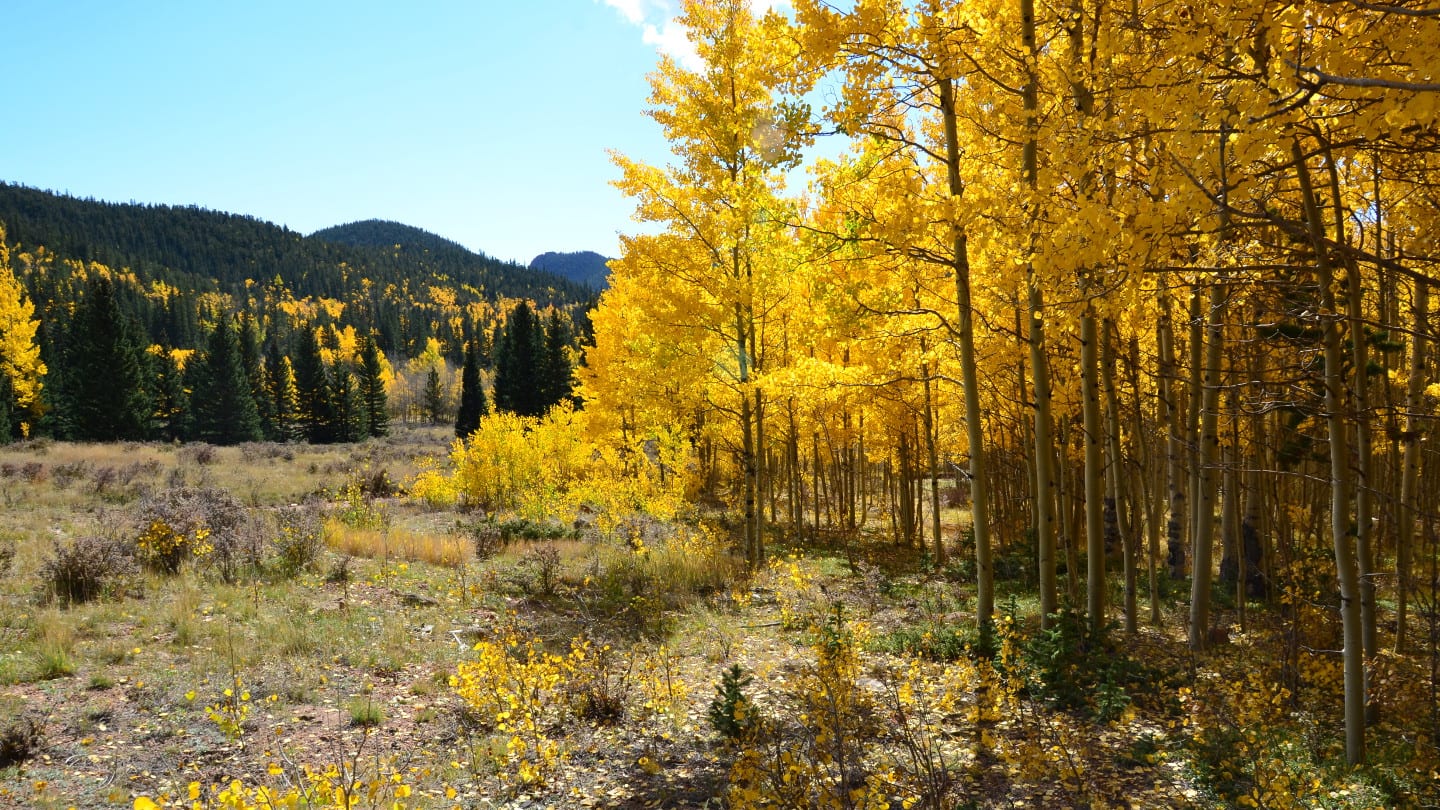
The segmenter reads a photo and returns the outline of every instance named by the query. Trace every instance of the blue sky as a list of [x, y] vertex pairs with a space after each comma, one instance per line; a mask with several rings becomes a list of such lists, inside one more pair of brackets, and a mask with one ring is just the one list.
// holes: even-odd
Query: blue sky
[[605, 150], [612, 148], [654, 163], [669, 156], [657, 125], [642, 114], [658, 48], [683, 55], [684, 39], [665, 0], [493, 0], [398, 2], [291, 0], [236, 3], [5, 0], [4, 126], [0, 128], [0, 180], [97, 199], [188, 205], [251, 215], [307, 233], [326, 226], [370, 218], [392, 219], [424, 228], [497, 257], [525, 262], [544, 250], [595, 250], [615, 256], [618, 232], [631, 230], [632, 205], [608, 184], [617, 176]]

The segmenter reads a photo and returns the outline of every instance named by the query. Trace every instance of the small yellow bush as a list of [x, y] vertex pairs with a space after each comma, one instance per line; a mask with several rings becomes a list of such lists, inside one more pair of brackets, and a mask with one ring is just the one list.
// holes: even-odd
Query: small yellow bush
[[533, 521], [554, 517], [569, 521], [583, 504], [596, 514], [596, 527], [608, 538], [613, 537], [626, 516], [641, 513], [668, 520], [683, 512], [695, 489], [690, 445], [677, 433], [655, 436], [642, 441], [621, 442], [613, 437], [592, 438], [584, 414], [560, 406], [541, 419], [502, 413], [487, 415], [473, 434], [452, 446], [449, 475], [432, 463], [410, 486], [411, 495], [437, 508], [459, 503], [492, 511], [510, 511]]
[[176, 573], [186, 558], [203, 558], [212, 552], [215, 547], [209, 542], [210, 530], [206, 527], [197, 527], [192, 534], [183, 533], [171, 527], [166, 521], [156, 519], [152, 521], [136, 540], [136, 549], [139, 560], [148, 568], [165, 573]]
[[451, 678], [451, 686], [483, 723], [490, 725], [506, 738], [504, 751], [496, 757], [502, 776], [522, 784], [542, 784], [563, 761], [561, 744], [549, 735], [548, 730], [556, 725], [564, 708], [569, 674], [564, 658], [544, 652], [537, 638], [523, 638], [512, 625], [497, 641], [480, 641], [474, 648], [475, 658], [458, 665], [456, 674]]

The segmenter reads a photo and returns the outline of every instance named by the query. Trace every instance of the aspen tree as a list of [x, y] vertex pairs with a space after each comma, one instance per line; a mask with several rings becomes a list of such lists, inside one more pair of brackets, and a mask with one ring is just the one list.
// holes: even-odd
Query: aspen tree
[[1340, 591], [1340, 610], [1344, 643], [1344, 706], [1346, 757], [1350, 765], [1365, 761], [1365, 665], [1359, 575], [1353, 536], [1353, 480], [1351, 472], [1349, 429], [1343, 372], [1342, 348], [1332, 269], [1326, 243], [1325, 228], [1313, 189], [1305, 154], [1298, 138], [1292, 142], [1292, 155], [1301, 190], [1305, 216], [1311, 239], [1320, 297], [1320, 315], [1325, 357], [1324, 394], [1330, 449], [1330, 527]]
[[[912, 11], [897, 4], [862, 4], [847, 14], [812, 0], [797, 3], [797, 16], [813, 48], [835, 54], [846, 77], [843, 99], [831, 115], [845, 131], [895, 144], [936, 175], [932, 187], [940, 192], [926, 201], [939, 222], [932, 235], [930, 222], [919, 223], [925, 230], [924, 247], [907, 251], [906, 246], [921, 241], [917, 234], [897, 230], [880, 237], [899, 252], [946, 267], [952, 275], [955, 294], [953, 319], [933, 311], [946, 325], [958, 353], [969, 464], [972, 523], [976, 557], [977, 621], [984, 626], [992, 620], [994, 601], [989, 473], [976, 348], [975, 309], [967, 217], [961, 204], [968, 194], [962, 171], [962, 151], [957, 109], [957, 83], [964, 77], [957, 43], [947, 39], [960, 30], [947, 15], [953, 10], [936, 3]], [[943, 553], [937, 519], [933, 531], [938, 552]], [[932, 498], [938, 472], [931, 463]]]
[[[687, 1], [680, 17], [704, 66], [692, 72], [666, 56], [652, 76], [651, 116], [662, 126], [679, 162], [668, 168], [651, 167], [616, 154], [622, 177], [616, 185], [637, 202], [636, 218], [664, 226], [663, 233], [624, 237], [625, 254], [612, 265], [612, 282], [641, 306], [629, 313], [641, 330], [670, 329], [686, 354], [703, 364], [708, 378], [705, 406], [733, 424], [737, 463], [740, 469], [744, 551], [749, 564], [757, 567], [764, 559], [761, 515], [764, 394], [760, 381], [765, 347], [759, 328], [771, 314], [773, 286], [766, 282], [779, 270], [770, 248], [784, 237], [783, 171], [796, 163], [804, 109], [784, 101], [779, 90], [791, 58], [780, 45], [778, 14], [758, 19], [743, 0], [710, 3]], [[601, 330], [602, 318], [597, 317], [597, 342], [621, 337]], [[601, 310], [619, 297], [602, 297]], [[650, 287], [651, 294], [641, 294], [636, 285]]]
[[[30, 409], [36, 404], [47, 370], [40, 356], [40, 348], [35, 339], [40, 321], [35, 316], [35, 308], [16, 276], [10, 262], [10, 253], [4, 228], [0, 225], [0, 374], [7, 382], [11, 402], [3, 403], [7, 407], [12, 404], [22, 411]], [[9, 424], [0, 424], [0, 430], [9, 429]], [[9, 437], [0, 436], [0, 442]], [[22, 422], [22, 433], [26, 429]]]

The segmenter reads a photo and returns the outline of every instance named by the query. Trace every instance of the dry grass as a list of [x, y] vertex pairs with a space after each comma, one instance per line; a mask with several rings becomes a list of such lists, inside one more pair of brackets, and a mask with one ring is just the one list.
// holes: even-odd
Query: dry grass
[[262, 443], [230, 447], [152, 443], [101, 444], [56, 442], [41, 439], [0, 446], [0, 537], [14, 540], [15, 554], [8, 576], [0, 577], [0, 592], [20, 599], [34, 573], [60, 542], [83, 535], [111, 535], [127, 526], [140, 499], [181, 485], [225, 490], [247, 507], [267, 509], [310, 501], [325, 500], [354, 476], [384, 472], [391, 480], [403, 483], [412, 478], [424, 457], [444, 456], [453, 433], [445, 428], [398, 426], [394, 436], [355, 445], [320, 446]]
[[40, 681], [72, 676], [78, 668], [76, 653], [76, 631], [73, 619], [60, 611], [48, 610], [39, 615], [33, 632], [32, 653], [35, 660], [32, 676]]
[[355, 527], [338, 520], [333, 519], [326, 521], [324, 532], [326, 544], [332, 549], [345, 555], [370, 559], [421, 562], [448, 568], [457, 568], [473, 561], [473, 544], [468, 538], [452, 534], [416, 531], [396, 526], [374, 527]]
[[[100, 444], [36, 440], [0, 446], [0, 505], [28, 513], [57, 508], [94, 507], [96, 503], [123, 505], [161, 488], [180, 486], [224, 488], [249, 506], [275, 506], [299, 502], [342, 484], [347, 477], [367, 469], [373, 472], [385, 471], [393, 481], [406, 482], [418, 471], [421, 459], [445, 454], [450, 432], [442, 428], [400, 426], [393, 436], [354, 445], [319, 445], [259, 443], [230, 447], [144, 443]], [[10, 519], [0, 519], [0, 529], [14, 528]]]
[[[576, 759], [537, 800], [570, 807], [572, 796], [606, 796], [613, 807], [702, 806], [722, 795], [727, 771], [703, 716], [721, 669], [735, 663], [754, 673], [756, 706], [783, 719], [799, 710], [791, 695], [811, 656], [812, 636], [782, 627], [781, 572], [746, 578], [725, 537], [661, 523], [637, 532], [632, 544], [567, 539], [512, 541], [492, 558], [473, 560], [473, 536], [452, 526], [475, 515], [430, 511], [400, 500], [378, 500], [387, 521], [372, 529], [343, 523], [345, 484], [384, 468], [398, 482], [419, 455], [443, 455], [450, 436], [442, 428], [429, 435], [350, 448], [262, 445], [233, 448], [21, 444], [0, 451], [0, 536], [16, 541], [15, 568], [0, 580], [0, 754], [13, 725], [17, 752], [37, 749], [31, 730], [9, 722], [30, 711], [51, 729], [23, 772], [0, 769], [0, 807], [132, 806], [137, 795], [183, 795], [190, 780], [224, 787], [233, 778], [275, 786], [284, 780], [269, 769], [280, 756], [313, 766], [365, 760], [371, 772], [394, 767], [426, 797], [458, 791], [453, 803], [476, 807], [515, 788], [500, 783], [492, 757], [506, 742], [474, 726], [473, 713], [446, 684], [460, 661], [474, 658], [469, 645], [509, 623], [561, 655], [578, 636], [613, 649], [607, 679], [629, 679], [630, 704], [624, 725], [599, 730], [584, 722], [564, 730]], [[161, 492], [180, 483], [228, 489], [251, 512], [269, 512], [266, 531], [279, 532], [276, 507], [312, 498], [305, 515], [334, 511], [320, 559], [282, 576], [269, 564], [228, 583], [211, 567], [185, 565], [173, 576], [145, 575], [105, 599], [73, 605], [37, 606], [38, 566], [58, 544], [78, 536], [128, 532], [146, 486]], [[908, 549], [888, 590], [859, 580], [837, 556], [805, 563], [827, 600], [867, 610], [877, 629], [910, 627], [930, 620], [926, 587], [954, 588], [920, 572]], [[1046, 785], [1048, 805], [1077, 803], [1080, 793], [1053, 795], [1058, 778], [1007, 785], [985, 772], [967, 783], [986, 806], [1041, 806], [1027, 785]], [[1059, 739], [1055, 748], [1086, 757], [1083, 768], [1117, 784], [1113, 741], [1132, 730], [1083, 726], [1097, 736]], [[1168, 765], [1164, 770], [1125, 767], [1123, 794], [1158, 787], [1137, 802], [1146, 806], [1188, 806]], [[225, 689], [251, 696], [242, 740], [227, 740], [208, 710], [225, 702]], [[685, 696], [670, 715], [653, 714], [648, 684], [668, 688], [673, 676]], [[992, 734], [1051, 744], [1045, 729], [1007, 719]], [[1072, 729], [1063, 715], [1026, 713], [1053, 728]], [[119, 467], [127, 458], [139, 464], [128, 480]], [[347, 576], [324, 576], [344, 559]], [[1176, 661], [1193, 662], [1178, 640]], [[646, 762], [667, 764], [663, 773], [651, 773]]]

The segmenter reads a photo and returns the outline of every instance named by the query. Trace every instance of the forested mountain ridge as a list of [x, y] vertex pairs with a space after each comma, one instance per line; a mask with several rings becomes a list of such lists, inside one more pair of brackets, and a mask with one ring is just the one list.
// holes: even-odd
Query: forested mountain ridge
[[608, 265], [609, 259], [593, 251], [579, 252], [546, 252], [535, 257], [528, 266], [533, 270], [545, 271], [560, 275], [567, 279], [590, 287], [597, 290], [602, 290], [608, 285], [609, 269]]
[[[362, 250], [380, 251], [393, 260], [411, 259], [420, 266], [457, 279], [464, 279], [477, 273], [489, 276], [481, 282], [509, 297], [526, 297], [539, 301], [572, 302], [590, 297], [592, 293], [581, 288], [574, 278], [558, 270], [500, 260], [420, 228], [388, 220], [371, 219], [326, 228], [312, 233], [307, 239]], [[529, 294], [521, 294], [521, 290], [534, 290]]]
[[555, 274], [542, 272], [480, 254], [417, 228], [375, 220], [325, 229], [308, 237], [258, 218], [195, 207], [103, 202], [76, 198], [0, 182], [0, 221], [6, 224], [10, 240], [28, 247], [42, 246], [60, 257], [132, 270], [143, 278], [161, 280], [183, 289], [213, 287], [224, 291], [250, 280], [267, 282], [278, 276], [296, 296], [342, 297], [354, 279], [367, 278], [375, 285], [424, 281], [474, 287], [488, 297], [529, 298], [543, 304], [566, 305], [589, 297], [591, 293]]

